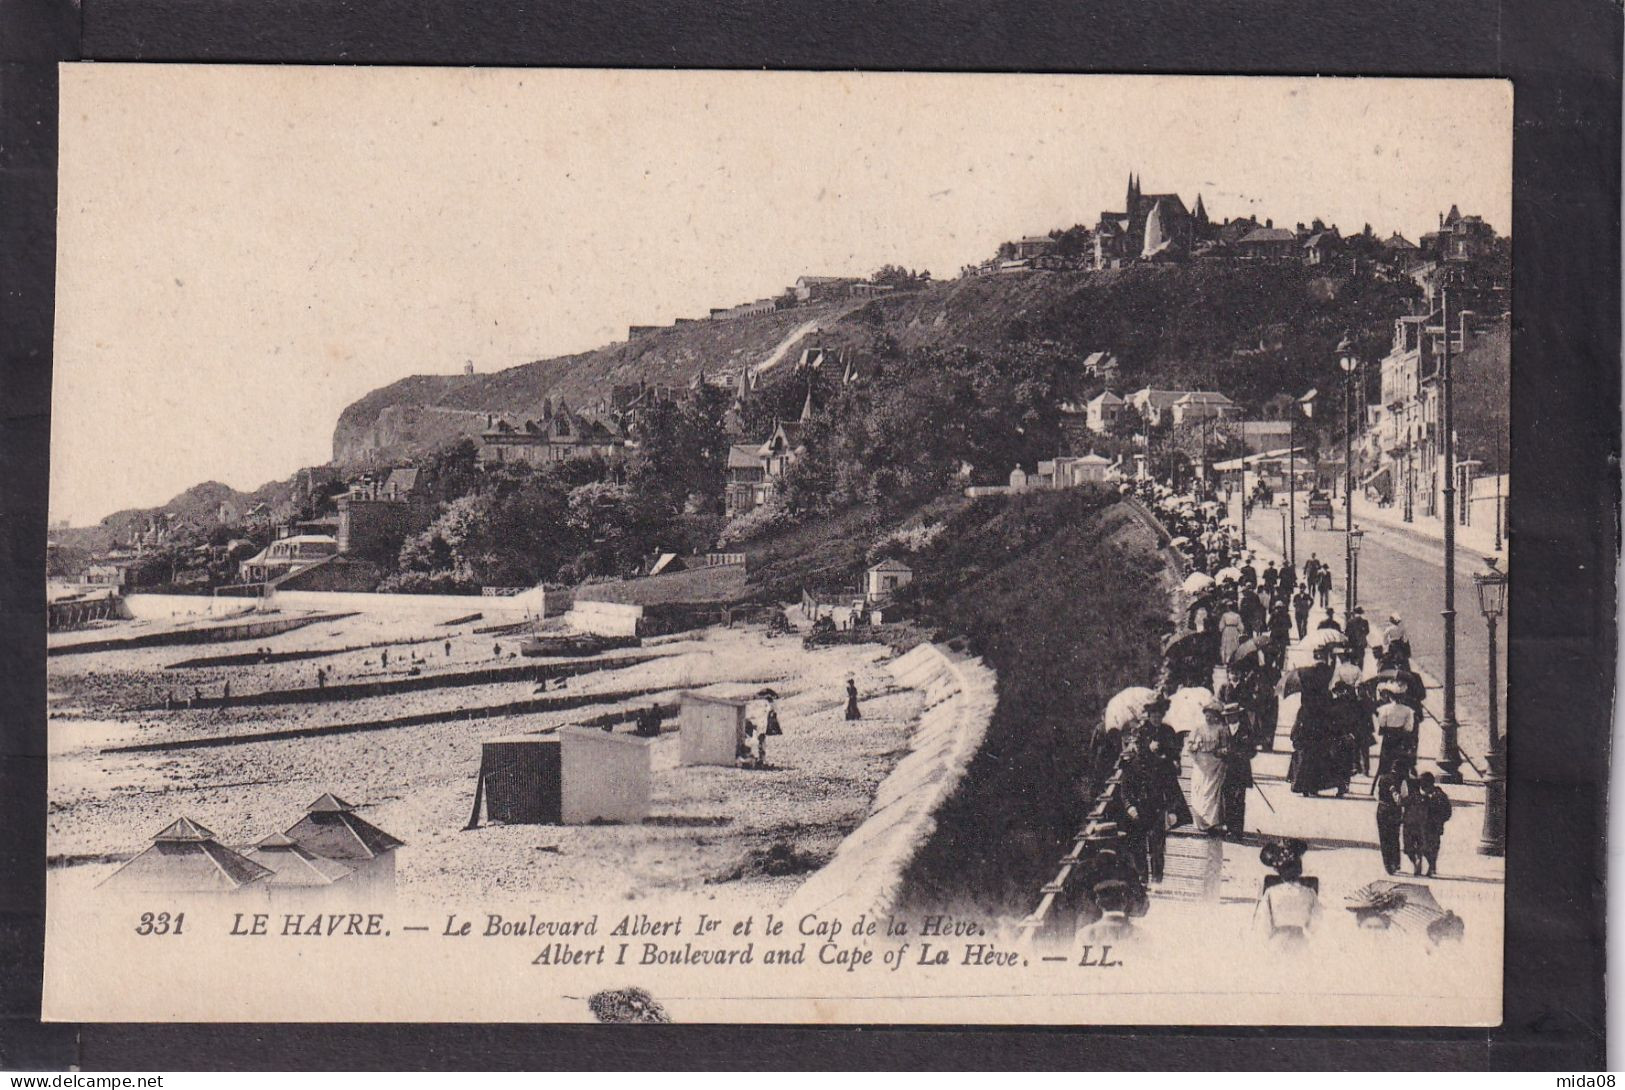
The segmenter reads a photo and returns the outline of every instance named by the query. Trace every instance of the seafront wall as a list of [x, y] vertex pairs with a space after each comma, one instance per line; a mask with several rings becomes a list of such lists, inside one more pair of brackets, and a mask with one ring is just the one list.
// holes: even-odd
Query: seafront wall
[[543, 616], [546, 606], [543, 589], [538, 587], [515, 595], [501, 596], [367, 593], [363, 592], [274, 591], [263, 600], [264, 608], [355, 612], [396, 615], [407, 618], [440, 621], [481, 612], [487, 619], [495, 617], [517, 620]]
[[98, 639], [94, 638], [48, 644], [47, 651], [48, 656], [132, 649], [159, 646], [187, 645], [267, 638], [320, 622], [336, 620], [353, 614], [343, 612], [286, 616], [270, 616], [209, 626], [178, 628]]
[[954, 792], [984, 741], [996, 704], [996, 674], [978, 658], [953, 655], [932, 644], [922, 644], [887, 665], [899, 685], [921, 690], [925, 697], [921, 717], [910, 739], [910, 752], [880, 784], [868, 817], [841, 843], [831, 860], [790, 896], [785, 913], [840, 914], [843, 919], [861, 912], [883, 916], [894, 910], [905, 871], [935, 829], [937, 810]]

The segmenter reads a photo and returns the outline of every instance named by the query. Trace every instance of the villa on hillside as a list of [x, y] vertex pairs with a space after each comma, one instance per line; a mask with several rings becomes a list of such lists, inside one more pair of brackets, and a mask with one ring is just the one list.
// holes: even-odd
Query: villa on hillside
[[311, 566], [337, 554], [339, 550], [338, 538], [328, 535], [298, 534], [276, 540], [259, 553], [239, 564], [239, 576], [244, 583], [262, 583]]
[[541, 419], [526, 419], [516, 424], [493, 415], [488, 417], [488, 427], [481, 435], [480, 463], [484, 465], [517, 462], [541, 465], [594, 456], [610, 459], [618, 458], [623, 454], [627, 441], [620, 428], [612, 422], [575, 413], [562, 402], [550, 402]]
[[812, 416], [812, 393], [810, 387], [800, 419], [794, 422], [776, 421], [773, 431], [762, 443], [730, 444], [726, 465], [727, 475], [724, 494], [725, 513], [730, 518], [779, 501], [782, 477], [804, 450], [801, 434], [804, 425]]

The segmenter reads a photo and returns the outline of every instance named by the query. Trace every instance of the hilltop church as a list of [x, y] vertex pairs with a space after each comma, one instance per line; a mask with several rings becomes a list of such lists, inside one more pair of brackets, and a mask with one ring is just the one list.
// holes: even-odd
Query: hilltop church
[[1189, 255], [1195, 243], [1208, 235], [1209, 219], [1199, 194], [1194, 210], [1189, 210], [1177, 194], [1146, 194], [1141, 192], [1139, 178], [1130, 174], [1123, 211], [1102, 211], [1094, 235], [1096, 268], [1111, 268], [1138, 260], [1163, 260]]

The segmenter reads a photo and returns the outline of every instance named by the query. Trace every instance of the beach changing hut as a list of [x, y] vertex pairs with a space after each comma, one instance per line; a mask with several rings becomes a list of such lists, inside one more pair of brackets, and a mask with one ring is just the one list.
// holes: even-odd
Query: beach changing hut
[[470, 821], [470, 829], [479, 823], [482, 798], [486, 817], [491, 821], [506, 824], [557, 824], [562, 820], [561, 745], [558, 735], [515, 735], [488, 740], [483, 743], [474, 811]]
[[256, 884], [257, 889], [276, 899], [298, 899], [331, 893], [337, 887], [344, 892], [350, 888], [346, 881], [354, 871], [339, 861], [316, 855], [285, 834], [272, 833], [259, 841], [244, 857], [272, 872], [262, 881]]
[[100, 884], [100, 888], [129, 892], [162, 893], [234, 893], [261, 883], [273, 874], [271, 870], [218, 843], [213, 832], [188, 818], [181, 817], [154, 835], [150, 846], [127, 862]]
[[746, 700], [714, 696], [692, 692], [682, 692], [679, 698], [679, 730], [680, 764], [685, 766], [702, 765], [735, 766], [740, 746], [745, 742]]
[[648, 817], [652, 784], [652, 746], [656, 739], [625, 733], [615, 733], [596, 728], [573, 726], [560, 729], [561, 787], [561, 817], [564, 824], [586, 824], [594, 822], [637, 823]]
[[393, 892], [395, 876], [395, 850], [405, 843], [354, 814], [355, 806], [326, 792], [308, 807], [304, 818], [285, 831], [287, 837], [311, 854], [343, 864], [354, 872], [350, 880], [359, 892]]

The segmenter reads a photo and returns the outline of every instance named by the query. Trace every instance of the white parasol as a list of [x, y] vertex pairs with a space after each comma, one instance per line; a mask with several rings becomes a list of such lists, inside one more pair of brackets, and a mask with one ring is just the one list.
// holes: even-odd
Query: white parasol
[[1337, 629], [1327, 628], [1317, 628], [1308, 634], [1304, 642], [1304, 646], [1311, 651], [1317, 651], [1329, 646], [1341, 644], [1345, 642], [1344, 634]]
[[1168, 710], [1164, 717], [1164, 722], [1177, 732], [1184, 733], [1200, 728], [1205, 720], [1203, 708], [1215, 699], [1211, 690], [1200, 687], [1186, 687], [1178, 690], [1171, 696]]
[[1143, 712], [1147, 704], [1156, 697], [1155, 691], [1149, 688], [1136, 686], [1126, 688], [1117, 693], [1108, 701], [1103, 714], [1103, 727], [1108, 730], [1123, 730]]
[[1182, 589], [1188, 594], [1198, 594], [1208, 589], [1214, 585], [1214, 578], [1202, 572], [1193, 572], [1185, 578], [1182, 584]]
[[1241, 573], [1239, 569], [1234, 567], [1227, 567], [1217, 572], [1215, 576], [1216, 580], [1221, 583], [1232, 582], [1238, 581], [1241, 577]]

